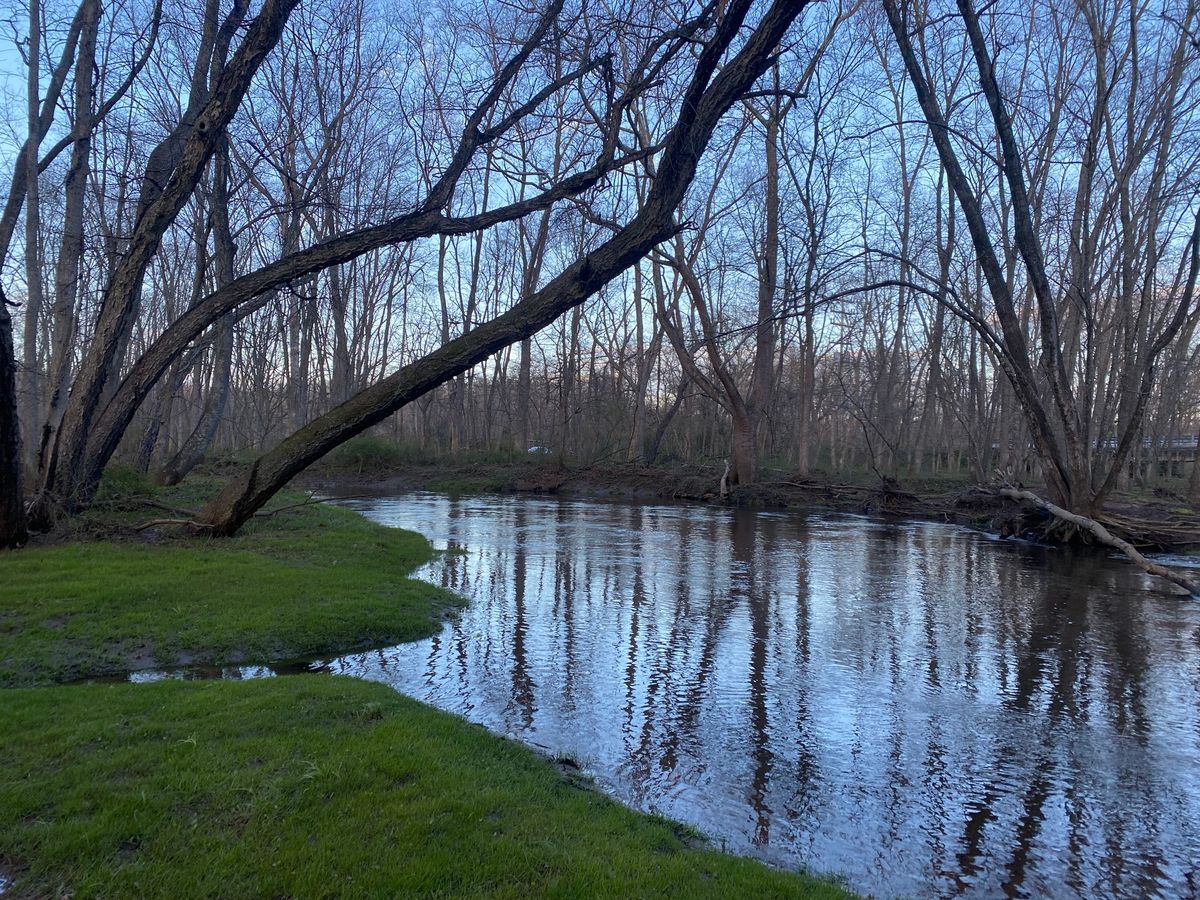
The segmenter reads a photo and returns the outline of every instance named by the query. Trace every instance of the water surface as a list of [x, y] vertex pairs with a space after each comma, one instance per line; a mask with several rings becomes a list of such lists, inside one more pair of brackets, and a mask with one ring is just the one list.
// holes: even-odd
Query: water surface
[[1188, 896], [1200, 889], [1200, 604], [1178, 599], [1122, 561], [999, 541], [957, 527], [713, 508], [418, 494], [347, 503], [381, 523], [422, 531], [438, 546], [461, 549], [422, 569], [421, 576], [469, 597], [470, 606], [433, 639], [333, 660], [328, 669], [373, 679], [517, 739], [579, 760], [607, 791], [632, 805], [694, 824], [725, 846], [778, 864], [842, 874], [852, 888], [880, 896]]

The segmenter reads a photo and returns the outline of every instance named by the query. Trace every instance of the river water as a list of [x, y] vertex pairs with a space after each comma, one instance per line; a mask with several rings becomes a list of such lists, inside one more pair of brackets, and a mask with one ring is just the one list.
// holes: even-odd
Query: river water
[[726, 848], [777, 864], [842, 875], [853, 889], [879, 896], [1190, 896], [1200, 891], [1200, 604], [1176, 598], [1122, 561], [996, 540], [955, 526], [698, 507], [418, 494], [346, 503], [380, 523], [421, 531], [439, 547], [459, 549], [422, 569], [419, 576], [469, 597], [470, 605], [433, 639], [328, 661], [326, 669], [388, 683], [402, 692], [583, 765], [605, 790], [631, 805], [693, 824]]

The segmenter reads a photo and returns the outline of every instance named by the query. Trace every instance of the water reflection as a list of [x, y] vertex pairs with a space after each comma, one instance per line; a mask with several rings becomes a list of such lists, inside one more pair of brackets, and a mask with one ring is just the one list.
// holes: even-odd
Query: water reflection
[[699, 508], [414, 495], [351, 503], [380, 522], [421, 530], [440, 545], [465, 549], [425, 569], [423, 576], [471, 598], [471, 606], [432, 640], [334, 660], [328, 668], [372, 678], [534, 745], [581, 758], [605, 788], [632, 804], [696, 824], [734, 849], [786, 865], [843, 873], [855, 888], [880, 895], [1179, 896], [1200, 888], [1200, 606], [1172, 598], [1123, 563], [995, 541], [953, 527]]

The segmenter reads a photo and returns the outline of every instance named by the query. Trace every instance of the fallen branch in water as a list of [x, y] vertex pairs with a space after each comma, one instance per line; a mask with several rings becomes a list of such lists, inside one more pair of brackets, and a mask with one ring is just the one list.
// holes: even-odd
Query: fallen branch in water
[[1011, 499], [1030, 502], [1059, 519], [1083, 529], [1093, 535], [1100, 543], [1121, 551], [1147, 573], [1163, 578], [1186, 591], [1190, 596], [1200, 598], [1200, 585], [1182, 574], [1149, 560], [1130, 543], [1112, 534], [1100, 523], [1088, 517], [1072, 513], [1052, 503], [1029, 491], [1006, 486], [999, 493]]

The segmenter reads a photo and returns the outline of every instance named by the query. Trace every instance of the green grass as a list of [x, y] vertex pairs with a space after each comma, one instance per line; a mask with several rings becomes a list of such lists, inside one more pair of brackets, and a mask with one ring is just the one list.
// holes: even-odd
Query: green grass
[[[423, 536], [374, 524], [351, 511], [315, 504], [252, 522], [242, 535], [230, 540], [178, 539], [73, 542], [33, 547], [0, 556], [0, 686], [41, 684], [165, 665], [279, 661], [414, 640], [436, 632], [444, 611], [463, 602], [454, 595], [406, 576], [434, 555]], [[127, 495], [115, 495], [105, 502], [104, 527], [172, 514], [141, 508]], [[154, 495], [157, 502], [195, 504], [213, 485], [194, 484]]]
[[[302, 506], [255, 521], [235, 540], [210, 541], [170, 529], [136, 530], [148, 518], [176, 515], [154, 505], [197, 509], [220, 483], [198, 477], [171, 489], [158, 489], [137, 472], [117, 469], [107, 476], [95, 508], [52, 543], [0, 556], [0, 868], [0, 885], [14, 878], [3, 899], [46, 897], [641, 896], [842, 896], [837, 886], [709, 850], [685, 827], [626, 809], [522, 746], [373, 684], [317, 674], [242, 682], [105, 683], [25, 688], [155, 665], [274, 662], [416, 639], [437, 630], [440, 615], [462, 599], [407, 576], [434, 554], [422, 536], [379, 526], [350, 511], [322, 505]], [[303, 499], [294, 494], [280, 497], [276, 507]]]
[[841, 897], [837, 887], [696, 846], [686, 829], [634, 812], [565, 777], [526, 748], [410, 700], [380, 685], [326, 676], [292, 676], [253, 682], [168, 682], [134, 685], [89, 685], [4, 691], [0, 725], [0, 873], [16, 877], [15, 896], [160, 897], [381, 897], [410, 896]]

